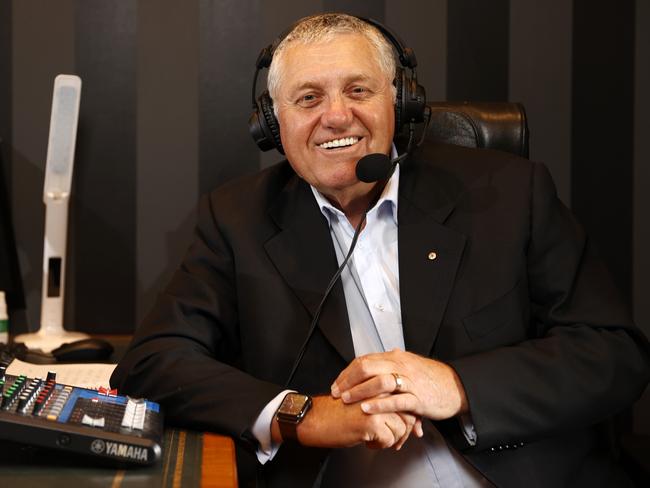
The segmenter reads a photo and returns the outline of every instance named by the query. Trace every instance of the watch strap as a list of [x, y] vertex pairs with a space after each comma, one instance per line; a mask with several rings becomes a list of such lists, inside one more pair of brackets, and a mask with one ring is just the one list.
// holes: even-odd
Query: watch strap
[[278, 424], [281, 435], [283, 442], [291, 442], [296, 443], [298, 442], [297, 433], [297, 427], [298, 423], [291, 422], [278, 418]]

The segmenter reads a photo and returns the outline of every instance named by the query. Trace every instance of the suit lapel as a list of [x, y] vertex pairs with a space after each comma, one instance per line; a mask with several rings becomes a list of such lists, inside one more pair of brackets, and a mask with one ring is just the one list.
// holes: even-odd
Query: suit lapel
[[[424, 355], [430, 355], [451, 293], [466, 241], [465, 235], [443, 225], [453, 211], [462, 189], [452, 176], [429, 165], [407, 161], [400, 177], [398, 221], [399, 249], [400, 295], [405, 346], [408, 350]], [[296, 296], [313, 317], [327, 285], [338, 266], [328, 226], [315, 201], [308, 185], [297, 177], [293, 177], [268, 212], [281, 230], [265, 243], [266, 252], [283, 278]], [[343, 288], [339, 279], [321, 313], [319, 328], [347, 363], [355, 357]]]
[[419, 354], [428, 356], [432, 350], [451, 293], [466, 241], [465, 235], [443, 225], [448, 216], [453, 212], [458, 195], [455, 184], [450, 184], [447, 174], [425, 174], [419, 170], [417, 176], [407, 164], [400, 178], [400, 195], [398, 211], [400, 294], [403, 328], [406, 349]]
[[[308, 185], [297, 177], [293, 177], [280, 196], [270, 209], [269, 213], [281, 230], [265, 243], [266, 252], [283, 278], [296, 296], [313, 317], [330, 280], [338, 266], [327, 223], [319, 209]], [[340, 280], [334, 287], [321, 313], [318, 327], [347, 363], [354, 358], [354, 351], [343, 290]], [[307, 335], [308, 326], [303, 331]]]

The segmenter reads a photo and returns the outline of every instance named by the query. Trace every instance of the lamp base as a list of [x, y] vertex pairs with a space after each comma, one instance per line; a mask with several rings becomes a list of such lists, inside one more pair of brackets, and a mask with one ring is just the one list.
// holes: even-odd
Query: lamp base
[[31, 350], [40, 350], [45, 353], [49, 353], [63, 344], [89, 338], [89, 335], [81, 332], [72, 332], [64, 330], [43, 332], [42, 329], [34, 333], [21, 334], [13, 337], [13, 342], [22, 342]]

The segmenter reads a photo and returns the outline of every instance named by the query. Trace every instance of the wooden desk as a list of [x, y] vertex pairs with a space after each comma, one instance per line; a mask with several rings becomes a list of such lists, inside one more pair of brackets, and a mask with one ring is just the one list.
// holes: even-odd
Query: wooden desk
[[230, 438], [209, 433], [205, 434], [169, 428], [165, 433], [162, 461], [155, 466], [143, 468], [135, 467], [120, 469], [103, 466], [95, 461], [96, 458], [72, 455], [61, 451], [41, 449], [0, 441], [0, 479], [2, 486], [69, 488], [95, 487], [100, 486], [114, 488], [147, 488], [154, 487], [173, 488], [182, 487], [237, 488], [237, 479], [234, 444]]
[[237, 477], [236, 460], [234, 444], [231, 438], [209, 433], [203, 434], [203, 454], [202, 463], [201, 486], [205, 488], [224, 488], [237, 487]]

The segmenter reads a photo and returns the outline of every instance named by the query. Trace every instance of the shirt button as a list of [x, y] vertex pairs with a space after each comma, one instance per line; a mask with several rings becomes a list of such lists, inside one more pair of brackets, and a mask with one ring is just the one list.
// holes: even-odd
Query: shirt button
[[384, 310], [384, 305], [382, 304], [377, 304], [376, 307], [378, 310], [383, 312]]

